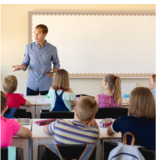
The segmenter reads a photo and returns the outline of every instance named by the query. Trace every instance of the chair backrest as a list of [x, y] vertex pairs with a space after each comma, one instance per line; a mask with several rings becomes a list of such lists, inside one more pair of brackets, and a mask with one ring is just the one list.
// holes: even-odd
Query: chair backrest
[[97, 119], [112, 118], [115, 119], [120, 116], [122, 115], [127, 116], [128, 114], [128, 108], [118, 107], [102, 107], [104, 108], [99, 108], [98, 111], [95, 116], [96, 120]]
[[[15, 113], [14, 116], [16, 118], [27, 118], [26, 113], [26, 109], [20, 109], [18, 108]], [[11, 110], [11, 109], [12, 108], [8, 108], [6, 112], [4, 113], [9, 114]]]
[[51, 112], [43, 112], [40, 114], [40, 118], [49, 118], [64, 119], [73, 119], [74, 117], [74, 112], [64, 112], [60, 111], [60, 112], [53, 111]]
[[[79, 159], [86, 147], [86, 145], [65, 145], [61, 144], [63, 145], [57, 145], [58, 148], [63, 158], [67, 160], [75, 159]], [[59, 158], [56, 154], [51, 151], [46, 147], [45, 146], [46, 151], [46, 155], [45, 153], [43, 157], [43, 151], [41, 154], [42, 148], [43, 150], [44, 145], [39, 145], [38, 148], [38, 153], [39, 151], [38, 158], [38, 159], [51, 160], [59, 160]], [[95, 160], [96, 154], [96, 146], [89, 159], [90, 160]]]
[[[0, 160], [6, 160], [4, 161], [8, 160], [8, 148], [0, 148]], [[18, 150], [16, 148], [16, 159], [18, 159]]]
[[[104, 142], [104, 160], [108, 160], [108, 157], [111, 150], [115, 148], [118, 144], [114, 142]], [[155, 151], [142, 148], [139, 148], [139, 150], [142, 154], [146, 160], [155, 160]]]

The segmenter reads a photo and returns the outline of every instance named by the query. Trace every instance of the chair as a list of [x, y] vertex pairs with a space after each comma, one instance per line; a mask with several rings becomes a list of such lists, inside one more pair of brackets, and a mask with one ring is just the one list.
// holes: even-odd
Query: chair
[[[57, 145], [58, 148], [63, 158], [67, 160], [75, 159], [79, 159], [83, 151], [85, 150], [86, 146], [87, 145], [66, 145], [60, 144], [62, 145]], [[41, 159], [44, 160], [59, 160], [59, 158], [56, 154], [51, 151], [46, 147], [45, 146], [46, 151], [46, 154], [43, 153], [43, 151], [44, 145], [39, 145], [38, 148], [38, 159], [41, 160]], [[95, 160], [96, 156], [96, 146], [89, 159], [90, 160]]]
[[[6, 147], [1, 147], [1, 160], [8, 160], [8, 148]], [[22, 160], [23, 158], [23, 149], [21, 148], [16, 148], [16, 160]]]
[[[17, 109], [14, 115], [15, 118], [27, 118], [26, 109]], [[11, 109], [12, 108], [8, 108], [6, 112], [4, 113], [9, 114], [11, 110]]]
[[97, 119], [112, 118], [115, 119], [120, 116], [122, 115], [127, 116], [128, 114], [128, 108], [118, 107], [102, 107], [104, 108], [99, 108], [98, 111], [95, 116], [96, 120]]
[[74, 112], [63, 112], [59, 111], [61, 112], [51, 111], [53, 112], [43, 112], [40, 114], [40, 118], [50, 118], [65, 119], [73, 119], [74, 117]]
[[[115, 148], [118, 144], [114, 142], [104, 142], [104, 160], [108, 160], [108, 157], [111, 150]], [[142, 148], [139, 148], [139, 150], [146, 160], [155, 160], [155, 151]]]

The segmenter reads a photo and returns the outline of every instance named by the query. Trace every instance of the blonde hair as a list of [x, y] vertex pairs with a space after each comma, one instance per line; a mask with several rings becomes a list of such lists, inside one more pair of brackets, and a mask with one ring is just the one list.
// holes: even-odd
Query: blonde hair
[[115, 102], [116, 100], [117, 105], [120, 103], [121, 99], [121, 80], [119, 76], [116, 76], [112, 74], [107, 74], [105, 78], [105, 80], [108, 84], [109, 89], [114, 91], [113, 94], [113, 98]]
[[56, 73], [54, 77], [54, 79], [52, 85], [53, 89], [56, 90], [61, 89], [65, 91], [69, 91], [69, 77], [68, 72], [64, 69], [59, 69]]
[[12, 93], [16, 90], [18, 82], [17, 83], [17, 78], [13, 75], [8, 75], [10, 76], [6, 76], [3, 81], [3, 88], [6, 93]]
[[128, 111], [130, 116], [136, 116], [142, 118], [155, 118], [155, 103], [154, 98], [151, 92], [148, 88], [144, 87], [138, 87], [136, 88], [131, 91], [130, 98], [130, 102], [129, 109]]
[[98, 109], [98, 105], [96, 101], [92, 98], [87, 96], [81, 98], [80, 99], [77, 104], [76, 111], [76, 116], [82, 121], [88, 121], [97, 113]]
[[6, 106], [7, 100], [6, 96], [2, 90], [1, 93], [1, 114]]

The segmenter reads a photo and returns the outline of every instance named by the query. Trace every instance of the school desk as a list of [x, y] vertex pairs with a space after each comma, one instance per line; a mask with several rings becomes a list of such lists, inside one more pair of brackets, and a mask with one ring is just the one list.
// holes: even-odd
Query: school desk
[[32, 116], [32, 118], [36, 118], [36, 96], [24, 96], [24, 98], [30, 102], [30, 107], [26, 106], [20, 106], [20, 108], [26, 109], [27, 112], [31, 112]]
[[51, 108], [51, 106], [50, 99], [45, 96], [47, 95], [43, 96], [39, 96], [41, 95], [37, 96], [36, 97], [36, 110], [37, 118], [40, 118], [40, 111], [43, 110], [50, 110]]
[[[15, 135], [13, 137], [13, 141], [12, 146], [15, 146], [23, 149], [23, 156], [24, 160], [31, 160], [32, 158], [32, 141], [31, 143], [32, 139], [31, 138], [27, 139], [29, 138], [23, 138], [19, 136]], [[32, 119], [30, 125], [21, 125], [29, 129], [30, 130], [32, 130]]]
[[[39, 121], [43, 119], [33, 119], [32, 128], [32, 134], [33, 156], [33, 160], [37, 160], [38, 154], [38, 145], [42, 145], [55, 143], [54, 142], [54, 136], [52, 135], [48, 135], [43, 132], [43, 127], [45, 126], [38, 126], [35, 122], [35, 121]], [[96, 143], [97, 146], [96, 159], [102, 159], [101, 154], [101, 140], [104, 140], [102, 139], [109, 141], [120, 141], [121, 139], [121, 133], [116, 134], [112, 136], [108, 136], [107, 133], [107, 128], [98, 128], [100, 129], [100, 133], [99, 138]], [[96, 119], [97, 123], [101, 121], [103, 119]], [[67, 120], [71, 121], [74, 119], [64, 119]]]

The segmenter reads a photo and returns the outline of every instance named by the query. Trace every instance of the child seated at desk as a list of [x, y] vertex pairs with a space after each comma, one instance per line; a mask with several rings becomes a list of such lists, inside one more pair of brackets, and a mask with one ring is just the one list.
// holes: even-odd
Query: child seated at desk
[[150, 78], [148, 83], [149, 87], [149, 88], [152, 92], [155, 102], [156, 102], [156, 74], [153, 74]]
[[104, 90], [104, 94], [100, 94], [96, 96], [95, 97], [96, 102], [97, 100], [98, 106], [99, 108], [104, 107], [121, 107], [122, 105], [121, 87], [121, 80], [119, 76], [116, 76], [112, 74], [107, 74], [103, 79], [102, 83], [102, 87]]
[[7, 100], [6, 95], [1, 90], [1, 116], [0, 114], [1, 120], [1, 138], [0, 136], [1, 140], [1, 147], [5, 147], [13, 145], [12, 144], [13, 137], [15, 134], [22, 137], [26, 138], [30, 138], [31, 136], [32, 135], [30, 130], [20, 125], [20, 123], [16, 122], [15, 119], [8, 119], [3, 117], [4, 112], [6, 111], [8, 107], [7, 106], [6, 104]]
[[55, 73], [54, 78], [52, 85], [49, 90], [48, 95], [50, 97], [51, 101], [51, 111], [72, 111], [71, 102], [75, 107], [77, 103], [76, 96], [71, 88], [69, 88], [69, 76], [67, 71], [63, 69], [60, 69]]
[[30, 106], [30, 102], [22, 97], [20, 94], [16, 93], [13, 93], [17, 90], [17, 86], [18, 82], [16, 77], [12, 75], [8, 75], [10, 76], [6, 76], [3, 81], [3, 88], [5, 92], [7, 99], [7, 104], [8, 108], [14, 108], [12, 107], [20, 108], [20, 105], [25, 106], [23, 105]]
[[[116, 119], [113, 124], [109, 127], [107, 131], [108, 135], [112, 135], [121, 131], [122, 135], [123, 136], [126, 132], [130, 132], [134, 135], [135, 139], [135, 145], [139, 145], [144, 147], [145, 148], [153, 150], [155, 150], [155, 102], [153, 96], [151, 92], [148, 88], [143, 87], [140, 87], [133, 89], [131, 93], [130, 98], [128, 113], [129, 113], [128, 116], [121, 116]], [[128, 144], [130, 144], [132, 139], [128, 138]]]
[[79, 100], [77, 105], [74, 109], [74, 119], [73, 121], [57, 120], [48, 125], [45, 126], [43, 130], [44, 130], [45, 133], [51, 135], [55, 134], [55, 141], [54, 139], [55, 144], [84, 144], [95, 143], [99, 136], [99, 129], [97, 124], [95, 120], [95, 114], [97, 113], [98, 109], [98, 105], [96, 101], [93, 98], [89, 97], [84, 97]]

